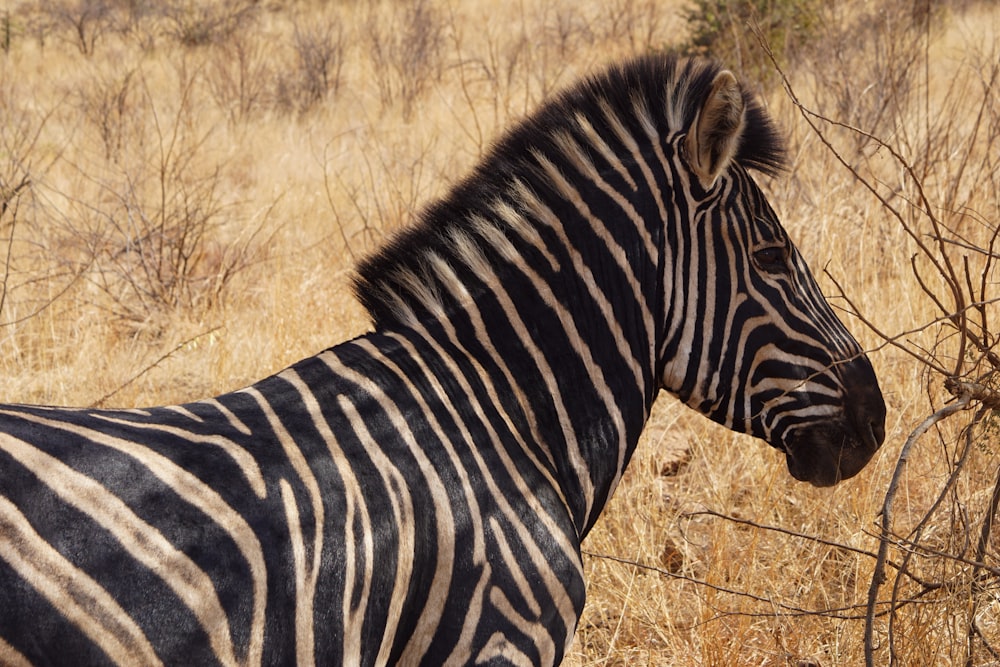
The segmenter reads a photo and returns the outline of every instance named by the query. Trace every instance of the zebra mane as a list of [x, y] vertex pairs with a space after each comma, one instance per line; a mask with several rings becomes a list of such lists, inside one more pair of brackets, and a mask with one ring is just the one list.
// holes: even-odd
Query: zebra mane
[[[524, 185], [538, 170], [538, 156], [546, 155], [559, 164], [558, 142], [584, 120], [599, 132], [613, 132], [607, 121], [609, 109], [634, 137], [654, 136], [664, 137], [689, 130], [722, 64], [713, 60], [657, 54], [640, 57], [611, 67], [555, 96], [501, 137], [470, 174], [441, 199], [425, 209], [414, 224], [394, 236], [386, 245], [359, 263], [353, 281], [354, 292], [377, 327], [388, 322], [411, 320], [418, 312], [444, 310], [441, 288], [462, 280], [457, 273], [488, 261], [488, 244], [476, 239], [483, 234], [505, 235], [503, 229], [516, 215], [504, 215], [501, 209], [516, 202], [524, 192]], [[741, 84], [745, 107], [745, 126], [734, 160], [745, 168], [773, 175], [785, 166], [785, 148], [777, 129], [747, 85]]]

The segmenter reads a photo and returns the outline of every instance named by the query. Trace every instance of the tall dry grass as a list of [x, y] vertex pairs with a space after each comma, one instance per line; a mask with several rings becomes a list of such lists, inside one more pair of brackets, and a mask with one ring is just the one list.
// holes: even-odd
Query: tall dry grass
[[[366, 329], [368, 322], [349, 294], [347, 277], [355, 261], [466, 172], [503, 128], [535, 107], [541, 98], [616, 57], [681, 44], [687, 31], [680, 1], [505, 3], [416, 0], [356, 3], [75, 3], [8, 2], [0, 11], [5, 48], [0, 57], [0, 242], [5, 266], [0, 312], [0, 399], [78, 405], [137, 405], [175, 402], [232, 390]], [[902, 446], [917, 424], [951, 400], [941, 370], [991, 382], [991, 359], [967, 334], [993, 349], [995, 323], [1000, 117], [995, 76], [1000, 11], [991, 2], [940, 2], [923, 14], [913, 2], [866, 3], [859, 0], [821, 9], [816, 37], [778, 60], [799, 108], [774, 76], [762, 90], [790, 137], [792, 161], [788, 173], [763, 186], [850, 327], [870, 350], [889, 405], [886, 445], [865, 472], [833, 489], [816, 490], [790, 480], [779, 455], [761, 443], [714, 426], [667, 397], [661, 398], [631, 467], [597, 527], [585, 542], [589, 600], [568, 663], [584, 665], [850, 665], [864, 663], [866, 647], [876, 664], [987, 664], [1000, 661], [997, 532], [985, 531], [998, 465], [995, 413], [986, 410], [967, 439], [974, 412], [960, 411], [915, 441], [898, 484], [891, 483]], [[945, 254], [972, 318], [958, 319], [949, 274], [937, 271]], [[890, 531], [880, 539], [880, 516], [889, 488], [895, 488]], [[885, 585], [872, 587], [880, 547], [887, 549]], [[754, 38], [749, 28], [739, 35], [744, 52]]]

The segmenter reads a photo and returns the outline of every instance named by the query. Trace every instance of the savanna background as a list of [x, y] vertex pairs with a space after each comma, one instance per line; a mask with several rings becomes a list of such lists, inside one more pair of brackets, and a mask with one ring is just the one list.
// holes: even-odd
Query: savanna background
[[609, 62], [638, 53], [667, 49], [715, 54], [755, 86], [789, 137], [791, 161], [785, 174], [761, 183], [843, 319], [871, 353], [889, 409], [886, 444], [865, 471], [831, 490], [792, 481], [778, 451], [713, 425], [668, 397], [661, 397], [625, 480], [584, 546], [589, 599], [567, 665], [1000, 665], [1000, 539], [993, 525], [1000, 496], [997, 240], [1000, 217], [1000, 7], [995, 1], [932, 0], [581, 0], [497, 3], [485, 0], [194, 1], [70, 0], [10, 2], [0, 7], [0, 401], [92, 406], [133, 406], [180, 402], [233, 390], [367, 329], [368, 321], [349, 293], [354, 263], [468, 171], [495, 137], [551, 93]]

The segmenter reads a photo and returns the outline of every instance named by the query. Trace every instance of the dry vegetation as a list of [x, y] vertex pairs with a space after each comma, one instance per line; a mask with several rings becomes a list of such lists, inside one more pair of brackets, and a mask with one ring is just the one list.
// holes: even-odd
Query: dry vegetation
[[[4, 270], [0, 304], [0, 400], [82, 405], [136, 405], [174, 402], [231, 390], [366, 329], [366, 320], [350, 296], [346, 278], [356, 259], [467, 170], [498, 133], [548, 93], [614, 58], [683, 43], [688, 24], [679, 0], [521, 3], [419, 0], [350, 3], [140, 2], [61, 0], [54, 3], [10, 2], [0, 13], [0, 237]], [[1000, 11], [993, 2], [856, 2], [812, 6], [808, 40], [770, 25], [784, 82], [742, 21], [727, 23], [727, 43], [716, 44], [756, 78], [791, 139], [793, 162], [787, 175], [763, 185], [847, 323], [871, 351], [890, 410], [887, 444], [865, 472], [833, 489], [819, 490], [791, 481], [778, 454], [759, 442], [724, 431], [664, 396], [623, 484], [585, 546], [590, 598], [568, 663], [584, 665], [706, 665], [1000, 664], [1000, 538], [992, 526], [998, 503], [997, 325], [997, 237], [1000, 218]], [[947, 405], [964, 406], [912, 439], [917, 425]], [[893, 478], [906, 442], [906, 464]]]

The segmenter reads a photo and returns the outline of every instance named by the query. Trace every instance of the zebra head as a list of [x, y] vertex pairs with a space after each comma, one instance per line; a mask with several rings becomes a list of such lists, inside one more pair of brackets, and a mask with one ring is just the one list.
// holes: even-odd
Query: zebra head
[[713, 65], [689, 66], [684, 75], [688, 100], [682, 130], [671, 139], [678, 180], [673, 193], [677, 210], [688, 209], [689, 215], [678, 215], [667, 235], [678, 239], [668, 245], [665, 281], [668, 286], [663, 342], [659, 352], [662, 387], [674, 393], [691, 406], [729, 428], [757, 436], [785, 453], [789, 472], [797, 479], [826, 487], [859, 473], [883, 442], [886, 409], [873, 368], [862, 349], [833, 312], [807, 266], [747, 169], [774, 172], [780, 167], [782, 151], [773, 126], [755, 100], [730, 72]]
[[436, 320], [476, 323], [467, 334], [503, 359], [533, 415], [527, 421], [545, 424], [523, 438], [551, 451], [568, 496], [579, 496], [574, 513], [587, 526], [623, 473], [657, 391], [664, 388], [719, 423], [763, 439], [785, 452], [793, 476], [827, 486], [858, 473], [883, 440], [885, 408], [871, 364], [828, 304], [748, 170], [779, 172], [785, 155], [776, 129], [749, 91], [714, 61], [653, 54], [610, 68], [555, 97], [499, 140], [470, 176], [423, 213], [421, 220], [360, 266], [356, 292], [379, 328]]

